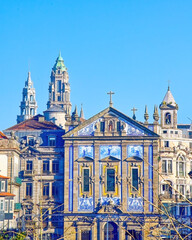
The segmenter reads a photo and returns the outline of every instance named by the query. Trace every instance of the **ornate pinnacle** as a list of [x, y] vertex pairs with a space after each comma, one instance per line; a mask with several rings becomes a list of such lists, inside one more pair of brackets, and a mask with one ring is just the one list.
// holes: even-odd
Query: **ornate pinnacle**
[[145, 109], [145, 114], [144, 115], [145, 123], [148, 123], [149, 116], [147, 106], [146, 104]]
[[155, 122], [158, 122], [159, 118], [158, 109], [156, 105], [154, 107], [154, 111], [153, 118]]

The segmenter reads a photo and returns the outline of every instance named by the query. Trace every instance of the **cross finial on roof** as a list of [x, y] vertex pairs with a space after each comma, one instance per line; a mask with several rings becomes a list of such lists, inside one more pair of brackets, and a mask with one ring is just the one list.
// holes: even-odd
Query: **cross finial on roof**
[[130, 110], [133, 111], [133, 117], [132, 117], [135, 121], [136, 119], [135, 111], [136, 113], [137, 109], [134, 107]]
[[168, 92], [170, 89], [170, 80], [168, 80]]
[[108, 93], [106, 93], [110, 95], [110, 99], [109, 104], [110, 107], [113, 107], [112, 97], [113, 93], [114, 95], [115, 93], [111, 91]]

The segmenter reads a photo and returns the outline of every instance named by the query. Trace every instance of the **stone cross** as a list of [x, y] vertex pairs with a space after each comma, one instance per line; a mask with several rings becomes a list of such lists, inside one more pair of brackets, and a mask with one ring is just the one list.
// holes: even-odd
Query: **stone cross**
[[106, 93], [110, 95], [110, 97], [109, 106], [112, 107], [113, 105], [112, 99], [112, 95], [116, 93], [113, 92], [111, 91], [108, 93]]
[[138, 110], [134, 107], [130, 110], [133, 111], [133, 119], [136, 120], [136, 117], [135, 112]]

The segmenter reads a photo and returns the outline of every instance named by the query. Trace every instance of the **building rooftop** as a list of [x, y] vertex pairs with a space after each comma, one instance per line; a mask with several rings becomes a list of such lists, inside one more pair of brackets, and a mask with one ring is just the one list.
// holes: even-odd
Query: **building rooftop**
[[38, 130], [62, 130], [62, 129], [53, 123], [45, 120], [43, 115], [38, 114], [38, 115], [35, 116], [31, 118], [13, 126], [5, 130], [6, 131], [10, 131], [25, 130], [29, 130], [33, 131]]

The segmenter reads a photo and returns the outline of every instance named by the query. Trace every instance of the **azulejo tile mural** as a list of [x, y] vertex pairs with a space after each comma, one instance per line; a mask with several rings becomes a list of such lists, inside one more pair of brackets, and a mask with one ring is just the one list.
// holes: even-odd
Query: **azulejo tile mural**
[[138, 157], [142, 159], [143, 159], [143, 146], [141, 145], [128, 145], [127, 148], [127, 155], [128, 159], [130, 157]]
[[110, 145], [101, 145], [100, 148], [100, 159], [102, 159], [109, 156], [112, 156], [116, 158], [121, 159], [121, 148], [120, 146]]
[[128, 211], [142, 212], [143, 210], [143, 200], [140, 196], [140, 198], [133, 198], [129, 197], [128, 200]]
[[93, 211], [93, 198], [91, 197], [87, 198], [78, 198], [78, 211]]
[[81, 146], [79, 146], [79, 155], [78, 153], [79, 158], [86, 157], [94, 158], [93, 157], [93, 146], [83, 145]]
[[144, 135], [144, 131], [143, 130], [138, 128], [134, 125], [124, 119], [120, 118], [119, 119], [120, 121], [124, 123], [125, 123], [125, 132], [126, 132], [128, 136], [142, 136]]
[[100, 117], [98, 120], [97, 118], [97, 120], [93, 122], [89, 125], [78, 131], [78, 136], [93, 136], [95, 131], [95, 125], [102, 120], [101, 119]]
[[120, 205], [120, 198], [116, 197], [110, 198], [112, 197], [102, 197], [101, 200], [101, 205], [109, 205], [110, 202], [112, 202], [112, 204], [116, 205]]

